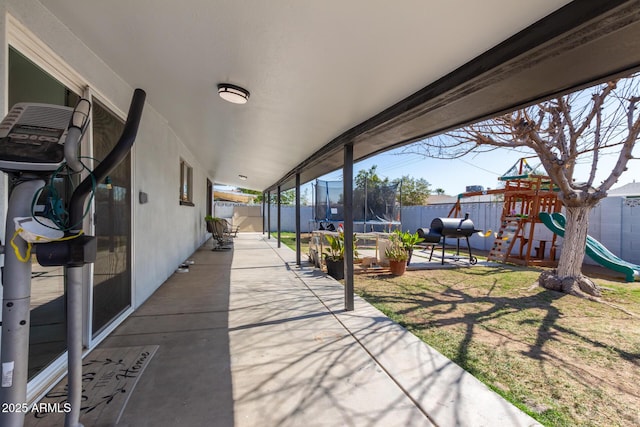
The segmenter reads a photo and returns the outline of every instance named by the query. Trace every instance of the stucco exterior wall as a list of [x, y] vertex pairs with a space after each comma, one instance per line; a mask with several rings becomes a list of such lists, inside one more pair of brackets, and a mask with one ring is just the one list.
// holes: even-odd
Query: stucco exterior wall
[[[145, 301], [206, 238], [205, 227], [203, 221], [206, 209], [206, 183], [207, 175], [204, 168], [174, 133], [168, 124], [168, 120], [160, 115], [153, 107], [153, 93], [147, 93], [147, 102], [132, 153], [132, 203], [133, 303], [136, 308]], [[2, 83], [7, 81], [6, 69], [7, 47], [6, 38], [6, 14], [9, 13], [42, 41], [69, 66], [87, 81], [96, 94], [122, 111], [127, 112], [134, 88], [133, 83], [125, 81], [86, 46], [63, 24], [36, 0], [5, 0], [0, 3], [0, 76]], [[180, 206], [179, 201], [179, 164], [181, 157], [193, 167], [193, 201], [195, 206]], [[0, 182], [0, 209], [3, 234], [6, 208], [6, 179], [3, 173]], [[5, 113], [7, 95], [6, 83], [0, 87], [0, 101]], [[140, 204], [137, 197], [141, 190], [148, 194], [148, 203]]]

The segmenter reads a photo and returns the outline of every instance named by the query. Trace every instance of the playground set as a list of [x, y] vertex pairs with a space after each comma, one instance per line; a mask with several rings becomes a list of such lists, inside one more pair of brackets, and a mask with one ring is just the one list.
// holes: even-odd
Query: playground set
[[[419, 245], [431, 249], [430, 262], [436, 247], [442, 247], [441, 264], [447, 257], [460, 261], [460, 240], [466, 240], [469, 264], [474, 265], [477, 260], [472, 253], [469, 239], [474, 233], [486, 238], [493, 237], [494, 241], [487, 259], [493, 261], [528, 266], [556, 267], [560, 241], [557, 236], [564, 237], [564, 220], [562, 204], [558, 197], [559, 190], [545, 173], [529, 165], [526, 158], [520, 158], [499, 180], [504, 183], [503, 188], [462, 193], [448, 214], [448, 218], [435, 218], [429, 228], [418, 228], [417, 233], [424, 241]], [[384, 224], [389, 228], [400, 225], [399, 204], [395, 203], [396, 195], [395, 189], [374, 190], [367, 193], [366, 188], [354, 212], [362, 212], [355, 222], [363, 224], [365, 233], [358, 233], [361, 239], [375, 241], [375, 258], [379, 257], [383, 252], [389, 233], [376, 233], [373, 224]], [[322, 263], [320, 259], [323, 252], [323, 234], [333, 230], [322, 227], [332, 221], [342, 220], [341, 193], [341, 183], [319, 181], [316, 190], [316, 219], [320, 229], [313, 234], [309, 256], [319, 268]], [[483, 195], [493, 195], [502, 199], [503, 205], [499, 228], [496, 232], [476, 230], [467, 213], [463, 213], [462, 201], [466, 198]], [[640, 275], [640, 266], [624, 261], [609, 251], [593, 237], [587, 236], [586, 252], [589, 257], [605, 267], [624, 274], [627, 281], [637, 280]], [[455, 238], [457, 243], [455, 256], [445, 257], [447, 238]]]
[[[489, 261], [507, 262], [527, 266], [557, 266], [558, 236], [564, 237], [565, 216], [561, 213], [562, 205], [558, 197], [559, 190], [547, 176], [538, 172], [527, 163], [526, 158], [522, 158], [505, 174], [499, 179], [505, 183], [504, 188], [499, 189], [464, 193], [458, 196], [458, 201], [450, 211], [449, 216], [459, 216], [461, 211], [460, 200], [466, 197], [488, 194], [503, 195], [503, 207], [499, 229], [494, 236], [494, 242], [488, 257]], [[631, 282], [640, 278], [640, 266], [623, 260], [611, 252], [603, 245], [591, 236], [587, 236], [586, 253], [592, 260], [607, 268], [624, 274], [626, 281]]]
[[549, 178], [530, 166], [526, 159], [522, 157], [512, 168], [498, 179], [504, 182], [504, 188], [490, 190], [469, 192], [460, 194], [456, 203], [449, 213], [449, 217], [459, 217], [461, 213], [461, 200], [468, 197], [490, 194], [503, 197], [503, 206], [499, 229], [494, 235], [494, 242], [489, 254], [488, 260], [511, 263], [528, 266], [552, 266], [556, 265], [557, 239], [557, 234], [548, 232], [539, 216], [540, 212], [557, 213], [561, 211], [562, 205], [557, 196], [559, 191]]

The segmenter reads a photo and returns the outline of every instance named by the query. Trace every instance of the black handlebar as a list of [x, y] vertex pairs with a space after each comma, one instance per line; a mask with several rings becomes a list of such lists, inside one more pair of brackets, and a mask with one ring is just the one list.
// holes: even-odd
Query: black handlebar
[[120, 138], [116, 145], [94, 170], [91, 176], [86, 177], [76, 188], [71, 197], [69, 204], [69, 223], [71, 227], [76, 228], [79, 226], [84, 214], [84, 204], [86, 197], [92, 189], [95, 182], [100, 182], [105, 179], [110, 172], [124, 159], [131, 149], [136, 137], [146, 97], [145, 91], [141, 89], [135, 89], [130, 106], [126, 122]]

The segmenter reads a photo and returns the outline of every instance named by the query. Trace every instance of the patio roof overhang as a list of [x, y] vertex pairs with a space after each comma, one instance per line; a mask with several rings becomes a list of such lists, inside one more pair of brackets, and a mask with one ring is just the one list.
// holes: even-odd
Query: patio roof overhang
[[[131, 87], [145, 88], [150, 105], [161, 115], [213, 182], [258, 190], [293, 187], [295, 175], [300, 172], [303, 183], [343, 166], [342, 146], [353, 143], [355, 160], [482, 118], [487, 117], [640, 65], [640, 3], [635, 0], [544, 0], [520, 3], [509, 0], [438, 2], [407, 0], [401, 3], [360, 0], [324, 2], [276, 0], [265, 2], [204, 1], [164, 2], [129, 1], [119, 7], [109, 2], [79, 2], [75, 0], [49, 0], [40, 2]], [[219, 99], [216, 85], [227, 82], [250, 90], [249, 103], [234, 106]]]
[[640, 64], [640, 1], [606, 2], [592, 1], [578, 2], [574, 1], [515, 35], [440, 79], [339, 136], [285, 175], [268, 189], [286, 190], [295, 187], [295, 174], [300, 174], [303, 183], [343, 166], [343, 146], [350, 143], [354, 145], [354, 160], [361, 160], [387, 150], [414, 142], [455, 128], [517, 109], [555, 95], [569, 92], [638, 68]]

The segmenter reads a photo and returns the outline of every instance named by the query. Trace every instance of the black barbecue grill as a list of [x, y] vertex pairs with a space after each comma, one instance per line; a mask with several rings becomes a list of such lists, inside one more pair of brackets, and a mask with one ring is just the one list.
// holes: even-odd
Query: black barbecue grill
[[447, 237], [456, 239], [457, 245], [457, 252], [456, 256], [459, 256], [460, 250], [460, 239], [465, 238], [469, 254], [469, 261], [472, 265], [477, 263], [477, 258], [472, 255], [471, 249], [469, 241], [469, 237], [480, 230], [476, 230], [473, 223], [469, 218], [468, 212], [464, 218], [437, 218], [433, 219], [429, 228], [419, 228], [417, 231], [419, 237], [424, 238], [423, 243], [433, 244], [431, 250], [429, 261], [431, 261], [436, 244], [441, 243], [442, 247], [442, 259], [441, 263], [444, 264], [446, 239]]

